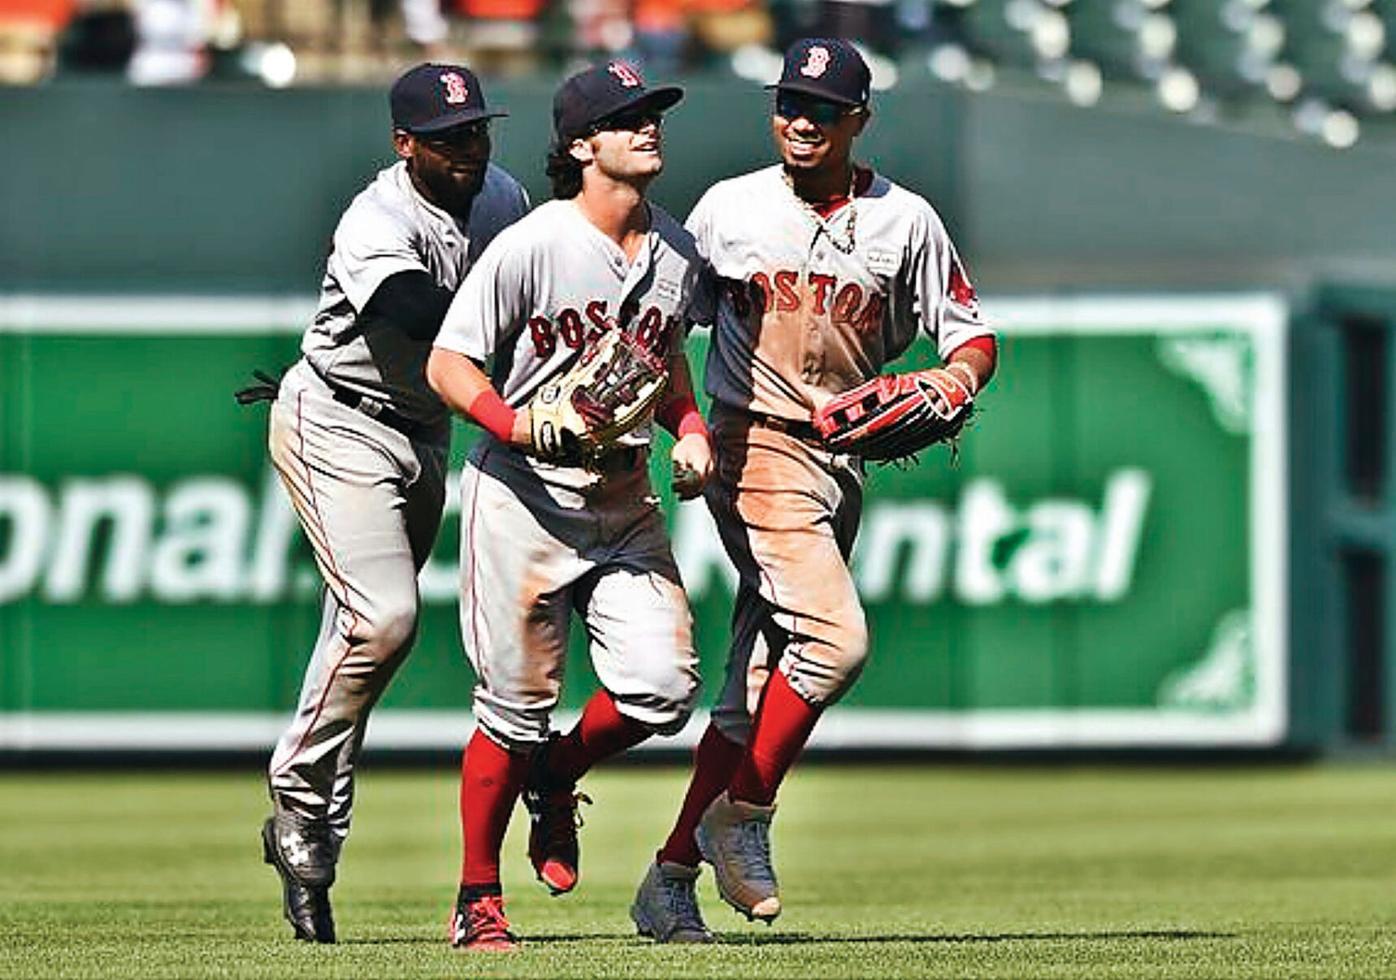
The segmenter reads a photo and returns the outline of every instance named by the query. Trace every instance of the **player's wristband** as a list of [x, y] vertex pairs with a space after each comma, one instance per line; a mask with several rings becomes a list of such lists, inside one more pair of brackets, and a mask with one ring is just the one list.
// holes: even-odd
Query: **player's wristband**
[[[961, 380], [971, 398], [977, 394], [979, 387], [979, 379], [974, 370], [965, 363], [958, 361], [953, 361], [944, 366], [946, 371]], [[962, 369], [957, 373], [954, 369]]]
[[708, 437], [708, 429], [692, 395], [674, 399], [660, 408], [655, 414], [656, 420], [668, 431], [680, 439], [689, 434], [698, 433]]
[[498, 439], [507, 444], [512, 442], [513, 430], [517, 412], [505, 402], [495, 389], [487, 389], [475, 398], [467, 409], [474, 420]]
[[701, 434], [705, 437], [709, 437], [709, 430], [699, 410], [694, 406], [684, 414], [677, 427], [677, 436], [681, 438], [694, 433]]

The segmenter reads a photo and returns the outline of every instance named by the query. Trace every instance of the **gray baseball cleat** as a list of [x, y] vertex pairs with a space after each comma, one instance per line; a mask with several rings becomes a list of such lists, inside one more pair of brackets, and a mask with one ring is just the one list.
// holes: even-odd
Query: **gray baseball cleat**
[[704, 859], [713, 866], [719, 893], [724, 900], [749, 919], [759, 919], [769, 923], [779, 915], [781, 908], [776, 879], [770, 856], [769, 827], [776, 808], [774, 804], [767, 806], [732, 799], [725, 791], [705, 811], [695, 832], [695, 840]]
[[640, 935], [649, 937], [661, 943], [711, 943], [715, 938], [704, 923], [697, 902], [695, 884], [699, 874], [699, 868], [689, 868], [677, 863], [656, 861], [651, 864], [637, 891], [630, 913]]
[[304, 820], [278, 808], [262, 826], [264, 861], [276, 869], [282, 881], [284, 914], [298, 940], [329, 944], [336, 942], [334, 921], [328, 891], [335, 878], [336, 849], [327, 826]]

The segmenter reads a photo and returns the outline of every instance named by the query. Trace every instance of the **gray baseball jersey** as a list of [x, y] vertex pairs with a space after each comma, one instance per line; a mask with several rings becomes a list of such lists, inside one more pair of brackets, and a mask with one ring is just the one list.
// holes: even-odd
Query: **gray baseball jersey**
[[869, 648], [866, 623], [848, 562], [862, 510], [863, 478], [857, 460], [825, 451], [809, 427], [810, 414], [828, 399], [875, 376], [924, 332], [943, 357], [976, 336], [991, 336], [961, 262], [939, 218], [926, 200], [867, 170], [856, 171], [854, 198], [825, 218], [800, 200], [776, 166], [715, 184], [696, 205], [687, 224], [720, 284], [705, 384], [714, 401], [712, 420], [716, 467], [705, 496], [724, 545], [739, 574], [726, 683], [713, 712], [714, 723], [732, 740], [743, 743], [770, 670], [779, 668], [805, 700], [822, 705], [836, 701], [858, 675]]
[[580, 353], [587, 334], [616, 322], [657, 352], [667, 353], [681, 343], [688, 321], [710, 315], [692, 306], [707, 295], [700, 288], [701, 267], [691, 236], [661, 208], [651, 204], [652, 230], [633, 262], [628, 261], [618, 245], [587, 220], [573, 201], [550, 201], [502, 233], [476, 265], [448, 311], [435, 344], [483, 362], [494, 355], [491, 380], [506, 402], [515, 407], [524, 405], [544, 383], [567, 370]]
[[[571, 610], [579, 609], [586, 620], [597, 674], [624, 714], [661, 731], [677, 730], [687, 718], [699, 682], [691, 636], [691, 616], [647, 474], [648, 428], [633, 434], [630, 451], [613, 454], [617, 462], [596, 472], [542, 463], [487, 436], [472, 453], [462, 480], [462, 636], [478, 681], [473, 704], [477, 722], [499, 743], [521, 749], [546, 738], [550, 714], [558, 699]], [[690, 236], [664, 210], [651, 205], [651, 229], [633, 262], [570, 201], [552, 201], [501, 233], [479, 259], [450, 308], [435, 344], [488, 364], [492, 382], [509, 404], [522, 407], [542, 384], [568, 369], [592, 331], [625, 327], [656, 351], [671, 351], [680, 343], [701, 287], [701, 264]]]
[[529, 210], [526, 192], [514, 178], [493, 164], [488, 166], [483, 187], [474, 200], [466, 226], [424, 198], [413, 186], [404, 162], [387, 167], [349, 205], [335, 231], [315, 318], [302, 343], [303, 353], [317, 371], [343, 387], [378, 400], [402, 416], [431, 425], [445, 419], [446, 407], [424, 382], [424, 365], [431, 346], [385, 324], [361, 329], [356, 317], [386, 278], [404, 271], [427, 271], [439, 287], [455, 292], [489, 240]]
[[[491, 165], [465, 225], [424, 199], [412, 184], [404, 163], [385, 168], [352, 202], [337, 227], [315, 319], [303, 340], [304, 357], [285, 376], [270, 415], [270, 453], [312, 546], [326, 585], [321, 629], [308, 664], [296, 714], [274, 751], [269, 770], [270, 787], [278, 805], [311, 820], [327, 820], [340, 840], [347, 834], [353, 794], [353, 768], [371, 709], [410, 647], [416, 628], [419, 602], [416, 576], [429, 555], [439, 527], [444, 502], [449, 426], [444, 405], [425, 382], [424, 365], [431, 345], [386, 324], [361, 325], [358, 316], [383, 281], [396, 272], [426, 270], [438, 287], [456, 290], [469, 267], [499, 230], [527, 212], [527, 196], [512, 176]], [[395, 427], [375, 416], [385, 407], [408, 424]], [[367, 397], [358, 405], [345, 404], [345, 395]]]
[[877, 375], [886, 363], [903, 353], [922, 330], [944, 356], [974, 336], [992, 334], [981, 318], [972, 288], [939, 216], [925, 199], [867, 171], [854, 203], [823, 219], [796, 197], [777, 165], [715, 184], [697, 203], [686, 224], [722, 285], [706, 373], [706, 391], [723, 404], [803, 421], [829, 398]]

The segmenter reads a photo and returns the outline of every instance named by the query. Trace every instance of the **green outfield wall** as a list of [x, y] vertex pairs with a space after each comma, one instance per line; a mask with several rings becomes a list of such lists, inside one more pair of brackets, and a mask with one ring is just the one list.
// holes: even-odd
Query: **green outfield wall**
[[[870, 619], [874, 656], [860, 683], [817, 733], [818, 745], [881, 747], [1271, 746], [1290, 736], [1285, 306], [1263, 294], [999, 300], [987, 310], [1004, 331], [1003, 365], [957, 455], [928, 451], [915, 467], [874, 469], [853, 568]], [[288, 363], [312, 305], [304, 297], [45, 297], [0, 295], [0, 749], [259, 749], [270, 745], [292, 706], [317, 621], [318, 577], [265, 455], [265, 407], [239, 408], [231, 395], [252, 369]], [[470, 673], [462, 658], [455, 611], [457, 528], [455, 494], [439, 545], [420, 582], [425, 608], [420, 643], [376, 714], [369, 743], [381, 748], [453, 748], [467, 732]], [[695, 608], [708, 704], [719, 683], [732, 576], [702, 505], [667, 502], [677, 555]], [[564, 706], [575, 710], [594, 683], [581, 644], [575, 642]], [[707, 337], [695, 335], [692, 352], [700, 360]], [[924, 343], [903, 364], [925, 361]], [[471, 437], [459, 429], [456, 457]]]
[[[1085, 110], [1049, 96], [1016, 97], [1003, 89], [971, 96], [908, 70], [895, 90], [874, 94], [874, 115], [856, 150], [863, 160], [934, 201], [987, 295], [1109, 288], [1191, 290], [1246, 287], [1286, 289], [1322, 278], [1391, 283], [1396, 277], [1396, 196], [1390, 193], [1393, 138], [1378, 135], [1384, 124], [1372, 120], [1357, 147], [1341, 152], [1297, 138], [1202, 124], [1118, 100]], [[7, 135], [0, 190], [0, 291], [303, 293], [319, 282], [326, 243], [343, 208], [376, 168], [392, 160], [385, 90], [341, 87], [270, 91], [253, 85], [211, 84], [189, 88], [139, 89], [108, 82], [61, 82], [29, 88], [0, 88], [0, 131]], [[752, 83], [706, 76], [684, 79], [687, 97], [666, 121], [666, 172], [651, 190], [660, 203], [682, 216], [711, 182], [771, 161], [769, 97]], [[495, 125], [495, 156], [540, 200], [549, 194], [544, 172], [554, 78], [490, 82], [489, 99], [511, 113]]]

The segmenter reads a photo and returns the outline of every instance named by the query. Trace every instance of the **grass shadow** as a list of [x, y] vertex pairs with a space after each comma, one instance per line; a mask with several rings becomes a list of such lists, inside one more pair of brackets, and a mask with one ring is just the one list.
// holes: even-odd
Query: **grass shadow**
[[[625, 934], [613, 932], [594, 932], [592, 933], [550, 934], [538, 935], [526, 934], [519, 937], [525, 945], [554, 943], [606, 941], [621, 942], [637, 938], [632, 934]], [[356, 946], [419, 945], [437, 945], [446, 946], [445, 938], [426, 938], [421, 936], [399, 935], [400, 936], [360, 937], [339, 940], [339, 945]]]
[[[768, 934], [718, 933], [715, 945], [740, 946], [909, 943], [918, 944], [986, 944], [1012, 942], [1130, 941], [1192, 941], [1236, 938], [1236, 933], [1177, 929], [1173, 930], [1115, 930], [1044, 932], [885, 934], [818, 934], [803, 932], [773, 932]], [[580, 933], [526, 934], [521, 937], [524, 946], [586, 942], [607, 942], [650, 946], [657, 945], [632, 933], [591, 932]], [[440, 940], [427, 940], [419, 936], [387, 936], [342, 939], [341, 945], [357, 946], [438, 944]]]
[[978, 944], [1009, 942], [1117, 941], [1151, 940], [1182, 941], [1235, 938], [1236, 934], [1201, 930], [1108, 930], [1102, 931], [974, 933], [878, 934], [839, 935], [802, 933], [740, 934], [719, 934], [718, 942], [731, 945], [846, 944], [906, 943]]

